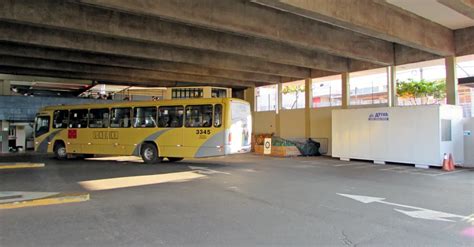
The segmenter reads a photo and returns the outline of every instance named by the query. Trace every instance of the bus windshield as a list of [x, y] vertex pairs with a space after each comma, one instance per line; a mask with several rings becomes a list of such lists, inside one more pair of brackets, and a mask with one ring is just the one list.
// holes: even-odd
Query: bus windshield
[[49, 132], [49, 128], [50, 118], [49, 116], [37, 116], [35, 122], [35, 137], [37, 137]]

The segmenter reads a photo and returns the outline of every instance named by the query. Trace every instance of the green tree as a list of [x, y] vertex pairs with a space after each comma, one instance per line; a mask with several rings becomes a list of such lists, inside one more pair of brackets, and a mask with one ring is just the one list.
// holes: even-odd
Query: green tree
[[289, 85], [283, 86], [282, 91], [283, 94], [295, 93], [295, 100], [290, 108], [293, 109], [296, 107], [300, 93], [305, 92], [305, 86], [304, 84], [302, 85]]
[[435, 103], [438, 103], [445, 98], [446, 94], [446, 85], [445, 80], [429, 81], [424, 80], [416, 81], [409, 79], [408, 81], [402, 82], [397, 82], [397, 93], [398, 97], [408, 99], [415, 105], [417, 105], [417, 99], [420, 99], [421, 104], [428, 104], [429, 98], [433, 98], [435, 101]]

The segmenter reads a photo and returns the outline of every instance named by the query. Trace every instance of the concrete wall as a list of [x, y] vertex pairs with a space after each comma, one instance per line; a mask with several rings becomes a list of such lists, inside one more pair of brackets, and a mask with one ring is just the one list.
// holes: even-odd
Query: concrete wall
[[276, 124], [275, 120], [276, 114], [274, 111], [270, 111], [266, 112], [254, 112], [254, 128], [253, 132], [258, 134], [261, 133], [275, 133], [276, 131]]
[[305, 138], [305, 109], [296, 109], [294, 110], [280, 110], [280, 129], [281, 131], [280, 136], [287, 139], [294, 138]]
[[[324, 154], [331, 155], [331, 111], [338, 108], [318, 108], [316, 109], [311, 109], [311, 138], [321, 143], [320, 151]], [[281, 127], [281, 137], [291, 139], [304, 139], [305, 135], [305, 120], [304, 122], [305, 113], [304, 109], [299, 109], [295, 110], [282, 110], [280, 123]], [[276, 113], [272, 110], [267, 112], [254, 112], [254, 133], [276, 133]]]
[[332, 151], [331, 150], [332, 128], [332, 115], [331, 113], [333, 109], [339, 109], [339, 107], [328, 107], [326, 108], [317, 108], [311, 110], [311, 138], [317, 141], [321, 144], [320, 152], [324, 154], [331, 155]]
[[474, 167], [474, 118], [469, 118], [464, 120], [464, 131], [471, 131], [471, 135], [469, 136], [464, 135], [464, 165], [470, 167]]
[[72, 98], [38, 97], [12, 96], [0, 96], [0, 120], [17, 121], [33, 121], [36, 114], [40, 108], [51, 105], [70, 104], [98, 103], [106, 103], [109, 101], [103, 100], [99, 100], [80, 98]]

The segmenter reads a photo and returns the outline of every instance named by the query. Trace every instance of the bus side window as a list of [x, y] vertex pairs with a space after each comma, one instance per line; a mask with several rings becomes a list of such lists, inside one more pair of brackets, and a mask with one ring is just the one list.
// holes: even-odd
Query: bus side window
[[222, 105], [220, 104], [218, 104], [214, 106], [214, 127], [221, 127], [222, 125]]
[[135, 107], [134, 110], [133, 119], [134, 117], [133, 123], [133, 127], [136, 128], [143, 128], [156, 127], [156, 121], [157, 111], [156, 107]]
[[131, 127], [131, 108], [112, 108], [111, 113], [110, 127], [113, 128], [127, 128]]
[[63, 128], [67, 128], [68, 124], [68, 119], [69, 111], [67, 110], [56, 110], [55, 112], [54, 110], [53, 123], [53, 128], [58, 129]]
[[109, 110], [108, 108], [105, 108], [101, 109], [90, 109], [89, 114], [89, 128], [108, 128], [109, 124]]
[[188, 127], [211, 127], [212, 125], [212, 118], [213, 106], [211, 105], [195, 105], [191, 106], [186, 106], [186, 117], [185, 126]]
[[184, 110], [182, 106], [160, 106], [158, 109], [158, 127], [163, 128], [178, 128], [182, 127]]
[[79, 109], [81, 110], [72, 110], [70, 111], [69, 124], [69, 128], [87, 128], [88, 116], [88, 110], [84, 109]]

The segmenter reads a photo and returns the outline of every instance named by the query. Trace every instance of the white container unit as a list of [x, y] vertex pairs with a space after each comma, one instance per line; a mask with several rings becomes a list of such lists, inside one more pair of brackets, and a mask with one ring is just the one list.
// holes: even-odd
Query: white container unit
[[464, 160], [463, 131], [463, 116], [461, 107], [448, 105], [424, 105], [420, 106], [349, 109], [332, 110], [332, 156], [344, 159], [359, 159], [372, 160], [376, 163], [395, 162], [413, 164], [419, 167], [442, 166], [443, 153], [452, 153], [456, 164], [463, 164]]

